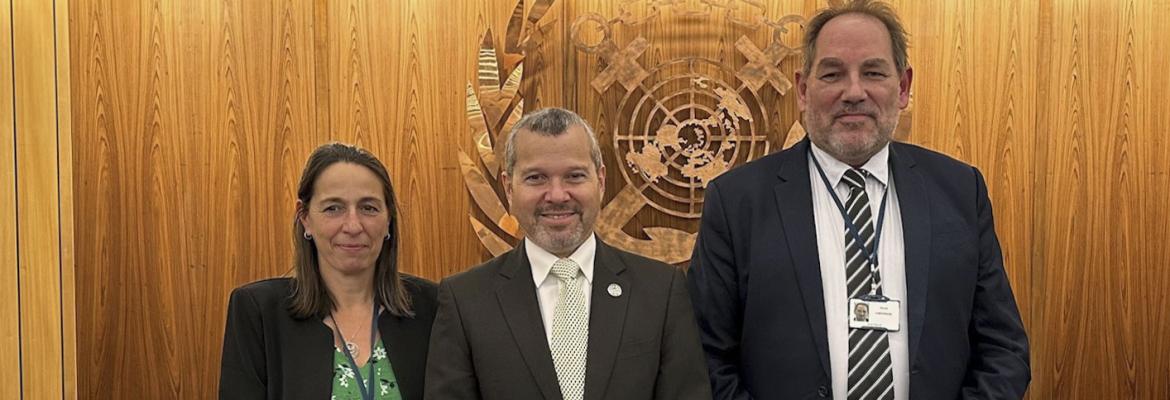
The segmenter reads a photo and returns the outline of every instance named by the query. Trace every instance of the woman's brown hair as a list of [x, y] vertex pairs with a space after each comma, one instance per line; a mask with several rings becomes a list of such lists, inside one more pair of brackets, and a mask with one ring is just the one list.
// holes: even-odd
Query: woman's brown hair
[[329, 143], [319, 147], [311, 154], [302, 173], [297, 192], [299, 203], [293, 219], [293, 237], [295, 251], [293, 285], [290, 309], [293, 316], [299, 318], [324, 318], [335, 309], [335, 299], [325, 286], [321, 276], [316, 245], [304, 236], [305, 230], [300, 220], [306, 213], [315, 189], [314, 185], [325, 169], [334, 164], [343, 162], [362, 166], [374, 173], [382, 184], [388, 220], [389, 239], [383, 241], [381, 252], [375, 262], [374, 283], [375, 302], [395, 316], [412, 318], [411, 301], [398, 270], [397, 258], [398, 254], [397, 206], [392, 185], [387, 170], [380, 160], [368, 152], [355, 146], [339, 143]]

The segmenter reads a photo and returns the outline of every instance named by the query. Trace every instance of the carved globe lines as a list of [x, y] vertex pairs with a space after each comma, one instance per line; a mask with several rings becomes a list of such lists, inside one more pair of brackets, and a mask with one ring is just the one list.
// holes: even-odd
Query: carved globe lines
[[667, 214], [687, 218], [697, 218], [702, 210], [703, 189], [710, 180], [733, 167], [768, 153], [769, 144], [766, 137], [767, 115], [754, 91], [744, 85], [733, 86], [720, 77], [733, 77], [735, 73], [724, 66], [702, 58], [688, 57], [669, 61], [651, 68], [646, 79], [623, 97], [614, 118], [614, 148], [621, 163], [622, 176], [654, 208]]

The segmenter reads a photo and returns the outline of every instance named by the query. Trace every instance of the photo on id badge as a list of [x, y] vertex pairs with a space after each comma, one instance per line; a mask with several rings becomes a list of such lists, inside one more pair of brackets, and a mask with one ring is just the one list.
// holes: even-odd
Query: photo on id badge
[[886, 331], [898, 331], [900, 327], [900, 301], [887, 298], [883, 296], [863, 296], [849, 300], [849, 328], [858, 329], [868, 329]]

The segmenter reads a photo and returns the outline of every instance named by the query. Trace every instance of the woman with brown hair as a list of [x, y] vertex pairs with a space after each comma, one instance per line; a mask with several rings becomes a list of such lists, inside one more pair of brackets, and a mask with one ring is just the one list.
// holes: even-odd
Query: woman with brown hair
[[399, 273], [397, 262], [398, 245], [396, 204], [390, 179], [384, 165], [370, 153], [350, 145], [331, 143], [317, 148], [307, 162], [300, 181], [293, 225], [295, 254], [293, 277], [262, 280], [235, 289], [230, 298], [224, 342], [220, 382], [220, 399], [422, 399], [428, 337], [436, 308], [436, 288], [432, 282]]

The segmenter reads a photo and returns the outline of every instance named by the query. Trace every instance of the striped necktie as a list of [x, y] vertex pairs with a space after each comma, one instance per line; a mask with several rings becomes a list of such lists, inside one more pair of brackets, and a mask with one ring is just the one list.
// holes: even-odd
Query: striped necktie
[[[846, 206], [847, 216], [860, 232], [862, 244], [846, 228], [845, 249], [847, 289], [851, 299], [871, 293], [882, 294], [880, 272], [869, 262], [868, 253], [873, 252], [873, 241], [875, 232], [869, 198], [865, 188], [866, 172], [855, 169], [848, 169], [841, 180], [849, 187], [850, 195]], [[849, 333], [849, 345], [848, 400], [893, 399], [893, 375], [888, 336], [884, 331], [850, 328]], [[870, 251], [863, 251], [863, 246]]]

